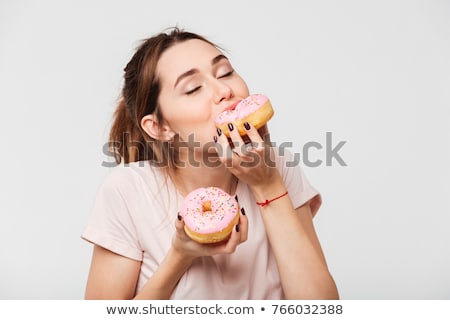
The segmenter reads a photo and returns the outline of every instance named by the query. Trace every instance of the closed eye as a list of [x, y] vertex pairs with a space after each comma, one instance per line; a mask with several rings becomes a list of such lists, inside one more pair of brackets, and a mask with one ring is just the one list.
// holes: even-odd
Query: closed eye
[[232, 70], [228, 72], [218, 77], [218, 78], [222, 78], [230, 76], [234, 73], [234, 70]]
[[197, 86], [199, 87], [196, 87], [193, 89], [186, 92], [185, 93], [185, 94], [190, 95], [194, 93], [200, 89], [201, 87], [202, 86]]

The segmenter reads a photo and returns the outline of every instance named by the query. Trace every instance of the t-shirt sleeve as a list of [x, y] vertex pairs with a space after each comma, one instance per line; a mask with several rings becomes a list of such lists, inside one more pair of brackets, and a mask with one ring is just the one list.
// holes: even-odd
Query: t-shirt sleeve
[[298, 208], [310, 200], [310, 204], [312, 215], [315, 216], [321, 205], [322, 201], [320, 193], [311, 185], [299, 164], [300, 160], [297, 156], [287, 149], [277, 149], [277, 163], [286, 186], [287, 190], [295, 208]]
[[88, 223], [81, 236], [86, 241], [93, 243], [118, 254], [135, 260], [142, 261], [143, 254], [140, 248], [136, 230], [124, 190], [130, 182], [122, 168], [115, 167], [109, 174], [99, 189], [97, 193]]

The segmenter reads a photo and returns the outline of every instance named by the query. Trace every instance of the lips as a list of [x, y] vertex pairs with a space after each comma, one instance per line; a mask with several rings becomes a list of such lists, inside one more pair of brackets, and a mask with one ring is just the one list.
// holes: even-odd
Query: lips
[[241, 101], [236, 101], [236, 102], [232, 104], [223, 110], [226, 111], [230, 111], [234, 110], [239, 103]]

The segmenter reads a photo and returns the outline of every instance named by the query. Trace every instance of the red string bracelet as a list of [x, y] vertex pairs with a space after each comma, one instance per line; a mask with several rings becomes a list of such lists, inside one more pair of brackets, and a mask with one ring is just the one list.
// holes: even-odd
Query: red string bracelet
[[260, 207], [264, 207], [266, 206], [270, 203], [287, 195], [288, 193], [288, 191], [287, 191], [281, 195], [269, 200], [266, 199], [264, 202], [256, 202], [256, 204], [262, 206]]

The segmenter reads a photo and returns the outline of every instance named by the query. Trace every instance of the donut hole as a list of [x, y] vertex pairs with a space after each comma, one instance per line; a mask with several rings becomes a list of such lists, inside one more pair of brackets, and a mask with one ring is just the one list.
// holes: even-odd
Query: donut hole
[[212, 208], [211, 201], [206, 201], [202, 203], [202, 212], [208, 212], [212, 211]]

